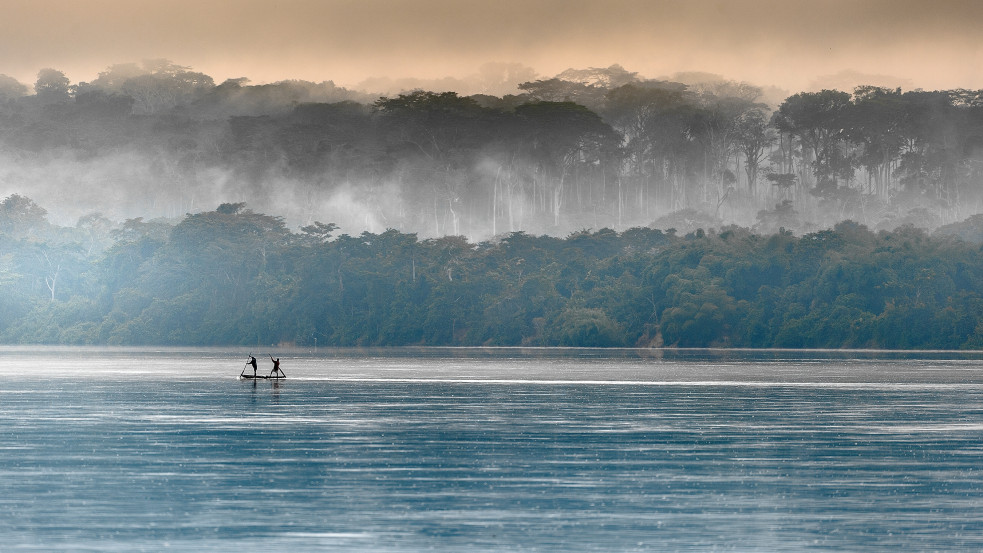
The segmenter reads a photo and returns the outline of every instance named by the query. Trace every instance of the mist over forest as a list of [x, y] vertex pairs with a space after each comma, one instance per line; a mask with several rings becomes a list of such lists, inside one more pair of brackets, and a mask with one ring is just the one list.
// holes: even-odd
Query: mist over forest
[[457, 85], [476, 94], [413, 88], [425, 82], [372, 81], [385, 95], [299, 80], [253, 85], [246, 78], [222, 81], [165, 60], [111, 66], [91, 82], [73, 83], [58, 69], [42, 69], [32, 87], [0, 75], [0, 343], [221, 345], [225, 344], [517, 346], [983, 348], [983, 152], [983, 91], [927, 91], [871, 86], [790, 94], [696, 72], [650, 80], [616, 65], [539, 78], [519, 64], [489, 65]]
[[[652, 80], [618, 66], [574, 70], [542, 79], [522, 64], [487, 64], [467, 79], [437, 81], [376, 79], [362, 83], [366, 90], [348, 90], [327, 82], [286, 81], [254, 85], [245, 78], [216, 83], [209, 76], [165, 60], [112, 65], [90, 82], [73, 83], [58, 69], [42, 69], [32, 87], [0, 75], [0, 195], [25, 195], [45, 207], [52, 222], [73, 226], [80, 217], [97, 213], [117, 223], [133, 218], [175, 218], [212, 209], [223, 202], [243, 202], [256, 211], [280, 214], [292, 229], [319, 221], [332, 222], [350, 234], [393, 229], [425, 237], [462, 236], [475, 241], [515, 231], [562, 236], [586, 229], [651, 227], [688, 232], [733, 224], [767, 234], [783, 228], [802, 235], [850, 219], [877, 230], [912, 224], [930, 231], [981, 212], [983, 113], [979, 91], [915, 91], [867, 86], [791, 94], [696, 72]], [[469, 95], [426, 86], [454, 86], [480, 92]]]

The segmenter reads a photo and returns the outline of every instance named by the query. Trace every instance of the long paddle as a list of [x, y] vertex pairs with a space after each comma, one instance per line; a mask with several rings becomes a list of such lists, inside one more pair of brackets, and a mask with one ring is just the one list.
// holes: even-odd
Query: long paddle
[[[247, 360], [240, 374], [240, 377], [244, 376], [246, 368], [247, 367], [249, 366], [249, 360]], [[249, 355], [250, 359], [252, 357], [251, 354]]]

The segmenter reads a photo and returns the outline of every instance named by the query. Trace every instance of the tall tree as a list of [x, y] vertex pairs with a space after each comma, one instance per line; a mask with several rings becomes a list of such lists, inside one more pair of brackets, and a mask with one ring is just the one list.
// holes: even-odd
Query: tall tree
[[845, 154], [843, 141], [846, 136], [847, 126], [846, 116], [850, 105], [850, 95], [836, 90], [825, 90], [815, 93], [798, 93], [786, 99], [778, 109], [774, 123], [778, 129], [799, 137], [805, 147], [810, 150], [814, 176], [816, 180], [815, 190], [819, 196], [835, 191], [841, 178], [850, 176], [850, 164]]
[[858, 163], [865, 169], [872, 184], [869, 192], [888, 199], [893, 187], [893, 167], [899, 156], [904, 143], [904, 128], [906, 115], [905, 102], [900, 89], [892, 90], [869, 86], [856, 88], [852, 105], [847, 114], [847, 125], [849, 139], [859, 146]]
[[744, 158], [748, 189], [751, 194], [755, 194], [760, 164], [765, 158], [766, 150], [775, 140], [774, 132], [768, 128], [764, 115], [761, 110], [749, 110], [741, 115], [736, 121], [736, 143]]
[[51, 104], [67, 102], [71, 97], [70, 82], [63, 72], [50, 68], [44, 68], [39, 71], [34, 87], [37, 99], [44, 104]]

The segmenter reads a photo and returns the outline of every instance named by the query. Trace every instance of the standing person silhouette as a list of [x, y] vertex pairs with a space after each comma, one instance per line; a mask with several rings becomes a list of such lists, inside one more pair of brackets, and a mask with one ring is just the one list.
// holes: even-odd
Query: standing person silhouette
[[253, 378], [255, 379], [257, 375], [257, 362], [256, 358], [250, 355], [250, 357], [249, 364], [252, 366], [253, 370]]
[[279, 358], [274, 359], [270, 354], [271, 361], [273, 362], [274, 366], [270, 374], [271, 377], [277, 374], [282, 375], [280, 376], [285, 377], [285, 373], [280, 369], [280, 362]]

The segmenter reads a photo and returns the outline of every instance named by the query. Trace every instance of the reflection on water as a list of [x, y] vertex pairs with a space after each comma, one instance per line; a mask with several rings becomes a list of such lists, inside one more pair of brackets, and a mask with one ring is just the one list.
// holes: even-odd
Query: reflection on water
[[165, 351], [26, 350], [0, 349], [0, 416], [5, 422], [0, 437], [0, 542], [3, 550], [132, 551], [190, 550], [203, 551], [797, 551], [978, 550], [983, 548], [982, 475], [983, 381], [973, 355], [937, 354], [898, 355], [681, 352], [658, 356], [616, 352], [409, 350], [283, 355], [286, 381], [236, 381], [244, 353], [219, 350]]

